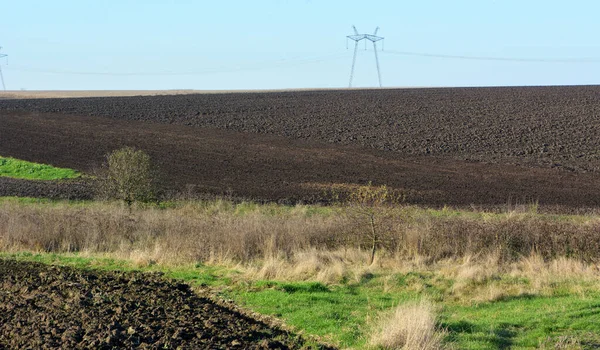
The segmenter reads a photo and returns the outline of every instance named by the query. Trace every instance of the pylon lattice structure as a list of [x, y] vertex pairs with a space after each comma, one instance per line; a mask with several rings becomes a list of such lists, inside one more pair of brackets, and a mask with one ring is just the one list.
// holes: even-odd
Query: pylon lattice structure
[[[377, 52], [377, 42], [384, 40], [384, 37], [377, 36], [377, 34], [379, 27], [376, 28], [373, 34], [360, 34], [354, 25], [353, 28], [355, 34], [347, 36], [347, 39], [353, 40], [355, 43], [354, 53], [353, 58], [351, 70], [349, 83], [349, 87], [352, 87], [352, 83], [358, 48], [359, 41], [365, 40], [365, 50], [366, 48], [366, 41], [371, 41], [373, 44], [374, 50], [378, 76], [379, 86], [382, 87], [381, 75]], [[383, 51], [383, 44], [382, 49]]]
[[[6, 91], [6, 87], [4, 82], [3, 73], [2, 75], [1, 63], [0, 65], [0, 80], [2, 83], [3, 91]], [[8, 56], [8, 55], [0, 53], [0, 59]], [[0, 47], [0, 51], [2, 48], [3, 47]]]

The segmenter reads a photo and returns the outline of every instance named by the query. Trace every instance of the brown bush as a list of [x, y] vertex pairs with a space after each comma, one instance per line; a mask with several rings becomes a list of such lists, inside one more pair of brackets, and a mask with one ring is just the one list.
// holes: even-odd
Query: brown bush
[[149, 155], [143, 151], [129, 147], [125, 147], [114, 151], [106, 155], [106, 163], [97, 185], [97, 195], [102, 199], [113, 199], [122, 200], [129, 205], [136, 201], [143, 202], [149, 202], [157, 200], [156, 189], [156, 181], [157, 175], [156, 170], [153, 166]]
[[326, 248], [337, 246], [336, 238], [343, 224], [337, 216], [326, 217], [305, 215], [301, 209], [275, 215], [258, 209], [242, 214], [235, 213], [235, 207], [228, 203], [216, 202], [208, 204], [190, 204], [171, 209], [145, 208], [135, 205], [129, 209], [117, 203], [96, 203], [80, 207], [68, 205], [37, 205], [13, 203], [0, 203], [0, 250], [23, 249], [50, 252], [112, 252], [126, 254], [143, 251], [158, 260], [184, 262], [206, 261], [219, 259], [249, 262], [269, 256], [291, 256], [294, 251], [316, 247]]
[[[316, 214], [302, 206], [290, 207], [237, 204], [221, 201], [180, 204], [168, 209], [133, 204], [131, 208], [118, 203], [92, 203], [84, 205], [60, 204], [28, 204], [9, 202], [0, 203], [0, 250], [32, 250], [48, 252], [77, 252], [81, 251], [119, 254], [126, 257], [134, 253], [159, 261], [196, 262], [201, 261], [232, 261], [245, 263], [272, 258], [291, 260], [301, 252], [312, 250], [322, 251], [371, 250], [370, 242], [356, 239], [356, 221], [342, 208], [332, 208]], [[468, 256], [482, 256], [497, 255], [501, 262], [510, 262], [533, 253], [547, 259], [567, 257], [587, 262], [596, 262], [600, 257], [600, 221], [599, 217], [577, 218], [559, 218], [535, 214], [497, 214], [463, 213], [459, 215], [443, 215], [412, 207], [389, 208], [384, 235], [378, 242], [381, 258], [401, 259], [423, 257], [431, 261]]]

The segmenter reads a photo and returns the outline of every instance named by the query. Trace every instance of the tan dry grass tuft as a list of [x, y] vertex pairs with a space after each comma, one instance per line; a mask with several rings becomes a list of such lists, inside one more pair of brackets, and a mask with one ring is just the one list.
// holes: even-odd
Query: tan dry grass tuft
[[326, 251], [314, 249], [304, 251], [296, 252], [292, 260], [290, 270], [291, 274], [290, 278], [309, 279], [314, 279], [320, 282], [329, 283], [339, 283], [348, 275], [348, 264], [343, 258], [339, 252], [335, 251]]
[[417, 303], [410, 303], [398, 306], [391, 315], [381, 319], [377, 331], [372, 337], [370, 341], [370, 345], [387, 349], [426, 350], [432, 350], [444, 348], [442, 342], [446, 332], [436, 330], [436, 319], [434, 307], [430, 302], [424, 301]]
[[600, 267], [596, 264], [588, 264], [582, 261], [565, 257], [559, 257], [546, 262], [540, 255], [533, 254], [516, 262], [512, 266], [511, 276], [521, 276], [540, 281], [549, 282], [567, 281], [572, 279], [585, 280], [596, 280], [600, 275]]
[[597, 283], [600, 276], [600, 265], [596, 264], [589, 264], [575, 259], [564, 257], [559, 257], [546, 262], [540, 254], [533, 254], [519, 260], [511, 265], [509, 274], [514, 277], [522, 277], [529, 280], [530, 288], [530, 293], [551, 294], [557, 285], [561, 284], [576, 293], [581, 292], [578, 290], [579, 284], [571, 284], [570, 281]]
[[500, 272], [500, 266], [498, 254], [490, 254], [483, 257], [478, 257], [468, 254], [461, 257], [459, 256], [444, 260], [441, 261], [436, 264], [439, 268], [440, 273], [445, 277], [460, 280], [466, 280], [470, 281], [481, 282], [491, 278]]
[[504, 295], [503, 289], [493, 284], [494, 279], [498, 278], [502, 271], [502, 266], [500, 262], [498, 254], [493, 253], [482, 257], [476, 257], [472, 255], [468, 255], [444, 260], [437, 263], [431, 268], [436, 271], [443, 277], [454, 281], [450, 292], [456, 297], [463, 298], [467, 296], [474, 300], [482, 300], [487, 301], [496, 300]]
[[288, 270], [285, 265], [281, 260], [274, 258], [268, 258], [256, 269], [251, 268], [247, 270], [247, 275], [256, 279], [265, 279], [269, 280], [276, 279], [281, 280], [286, 278]]
[[[247, 265], [242, 268], [245, 272], [246, 276], [252, 279], [306, 280], [309, 280], [332, 284], [340, 283], [354, 276], [359, 275], [364, 267], [364, 259], [368, 254], [367, 252], [343, 251], [330, 251], [313, 249], [294, 251], [292, 258], [278, 257], [270, 257]], [[344, 258], [344, 256], [350, 256], [354, 258], [360, 256], [360, 264], [353, 260]]]
[[154, 251], [150, 250], [133, 250], [129, 252], [122, 252], [123, 256], [128, 255], [127, 260], [131, 261], [135, 266], [141, 268], [150, 266], [155, 265], [160, 258], [159, 253], [160, 255], [160, 250], [156, 249]]
[[381, 261], [381, 267], [393, 270], [397, 272], [406, 273], [414, 271], [424, 271], [430, 269], [432, 265], [431, 259], [427, 257], [422, 255], [417, 254], [406, 257], [400, 256], [395, 256], [390, 259], [386, 259]]
[[555, 339], [549, 337], [540, 343], [538, 348], [541, 349], [566, 350], [573, 350], [584, 349], [581, 343], [578, 339], [568, 336], [561, 336]]

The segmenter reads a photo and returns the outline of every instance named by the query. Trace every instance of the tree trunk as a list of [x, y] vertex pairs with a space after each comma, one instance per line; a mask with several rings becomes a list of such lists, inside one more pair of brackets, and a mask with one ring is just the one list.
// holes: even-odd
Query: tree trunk
[[375, 222], [374, 217], [372, 214], [370, 217], [371, 230], [372, 244], [370, 260], [369, 265], [371, 265], [374, 263], [375, 253], [376, 255], [377, 241], [377, 235], [375, 227]]

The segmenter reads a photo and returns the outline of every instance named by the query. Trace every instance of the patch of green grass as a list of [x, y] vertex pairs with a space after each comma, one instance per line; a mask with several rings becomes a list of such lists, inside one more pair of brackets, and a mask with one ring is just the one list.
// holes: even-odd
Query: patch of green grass
[[11, 196], [3, 196], [1, 197], [0, 198], [0, 203], [11, 203], [32, 204], [47, 204], [55, 202], [55, 200], [46, 198], [21, 197]]
[[121, 260], [117, 260], [110, 258], [95, 257], [93, 258], [80, 256], [77, 254], [66, 254], [44, 253], [21, 252], [15, 253], [10, 253], [2, 252], [0, 254], [0, 258], [8, 258], [23, 261], [32, 261], [47, 264], [54, 264], [84, 269], [91, 269], [91, 268], [110, 271], [111, 270], [120, 270], [124, 271], [131, 270], [133, 265], [129, 262]]
[[236, 286], [224, 294], [244, 306], [257, 312], [274, 316], [282, 319], [289, 325], [299, 330], [318, 336], [327, 341], [339, 344], [345, 347], [363, 347], [368, 339], [369, 327], [368, 320], [374, 318], [382, 311], [390, 308], [406, 300], [417, 297], [412, 293], [385, 293], [356, 285], [327, 286], [316, 282], [285, 282], [262, 281], [253, 284], [248, 287]]
[[402, 303], [418, 299], [425, 295], [431, 299], [438, 298], [452, 283], [431, 273], [411, 273], [395, 274], [390, 278], [388, 274], [369, 274], [356, 281], [347, 281], [341, 284], [328, 285], [317, 282], [296, 282], [258, 281], [248, 285], [237, 285], [225, 292], [226, 296], [246, 307], [261, 313], [270, 315], [283, 319], [289, 325], [344, 347], [359, 348], [366, 346], [371, 334], [374, 323], [382, 313], [390, 310]]
[[600, 348], [600, 293], [595, 293], [584, 298], [575, 295], [552, 297], [530, 296], [515, 297], [489, 303], [472, 306], [448, 306], [442, 315], [442, 326], [448, 329], [449, 333], [448, 340], [456, 344], [459, 349], [528, 349], [537, 348], [546, 341], [563, 337], [568, 337], [579, 340], [581, 344], [593, 348]]
[[47, 207], [63, 206], [74, 207], [79, 207], [92, 206], [98, 203], [92, 200], [79, 200], [57, 199], [42, 198], [28, 197], [4, 196], [0, 196], [0, 204], [9, 203], [13, 203], [21, 205], [28, 205], [35, 206], [37, 205]]
[[583, 348], [596, 348], [600, 346], [600, 292], [590, 293], [585, 297], [574, 295], [560, 295], [551, 297], [528, 295], [509, 297], [492, 302], [481, 304], [465, 305], [445, 299], [445, 292], [451, 281], [416, 273], [395, 275], [395, 283], [389, 291], [383, 291], [381, 277], [377, 276], [367, 282], [335, 286], [309, 284], [305, 282], [283, 283], [272, 281], [261, 281], [246, 287], [237, 287], [227, 292], [227, 296], [248, 308], [283, 319], [287, 324], [345, 347], [358, 348], [364, 347], [370, 336], [374, 322], [381, 314], [404, 302], [424, 297], [430, 300], [437, 300], [437, 305], [441, 306], [440, 326], [448, 330], [449, 334], [446, 341], [459, 349], [527, 349], [538, 348], [542, 343], [568, 337], [588, 346]]
[[48, 165], [29, 162], [12, 158], [0, 157], [0, 176], [24, 179], [37, 180], [55, 180], [76, 178], [81, 176], [81, 174], [75, 170], [63, 168], [58, 168]]

